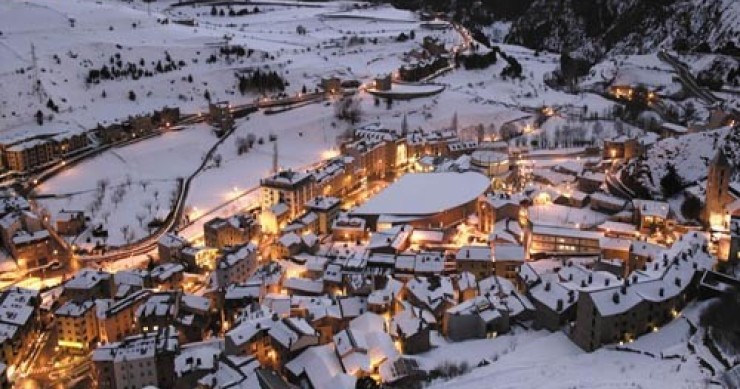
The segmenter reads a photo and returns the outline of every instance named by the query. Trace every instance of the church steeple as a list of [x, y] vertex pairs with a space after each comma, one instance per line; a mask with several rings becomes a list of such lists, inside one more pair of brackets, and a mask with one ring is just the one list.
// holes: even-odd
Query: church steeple
[[707, 177], [706, 188], [705, 207], [703, 215], [703, 222], [713, 227], [727, 227], [726, 206], [731, 200], [729, 193], [729, 184], [732, 174], [732, 164], [721, 146], [710, 163]]

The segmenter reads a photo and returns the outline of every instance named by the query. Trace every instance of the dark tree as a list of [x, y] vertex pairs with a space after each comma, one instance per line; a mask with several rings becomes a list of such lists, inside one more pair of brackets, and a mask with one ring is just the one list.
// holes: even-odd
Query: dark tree
[[683, 187], [683, 183], [681, 178], [678, 174], [674, 166], [670, 164], [667, 167], [667, 171], [666, 175], [662, 178], [660, 182], [663, 194], [666, 198], [669, 198], [680, 192]]
[[44, 119], [44, 118], [43, 114], [41, 110], [38, 110], [35, 115], [36, 121], [39, 126], [43, 125]]
[[735, 355], [740, 352], [740, 315], [736, 314], [740, 311], [740, 291], [736, 289], [725, 292], [718, 300], [713, 302], [701, 313], [700, 320], [701, 326], [710, 329], [709, 333], [716, 343], [724, 345], [735, 351]]
[[135, 101], [136, 99], [136, 95], [133, 90], [130, 90], [128, 94], [128, 97], [130, 101]]
[[702, 203], [697, 197], [693, 196], [687, 196], [684, 200], [681, 206], [681, 212], [686, 219], [693, 220], [697, 220], [700, 216]]
[[355, 389], [379, 389], [380, 387], [377, 382], [370, 377], [366, 376], [361, 378], [357, 379]]

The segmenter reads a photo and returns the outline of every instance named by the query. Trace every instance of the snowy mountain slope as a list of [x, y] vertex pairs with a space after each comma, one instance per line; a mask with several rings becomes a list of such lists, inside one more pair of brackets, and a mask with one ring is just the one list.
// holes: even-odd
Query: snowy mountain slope
[[659, 48], [682, 50], [696, 50], [705, 42], [710, 50], [722, 49], [729, 42], [740, 48], [740, 2], [732, 0], [599, 0], [587, 1], [571, 0], [559, 1], [537, 0], [530, 7], [528, 11], [515, 21], [507, 40], [531, 47], [559, 52], [563, 50], [572, 50], [580, 53], [584, 58], [597, 59], [606, 54], [631, 54], [651, 52]]
[[506, 22], [508, 32], [506, 42], [523, 45], [534, 49], [561, 52], [567, 50], [593, 62], [603, 59], [608, 54], [644, 54], [662, 48], [684, 51], [700, 51], [717, 50], [734, 51], [735, 56], [740, 45], [740, 2], [733, 0], [525, 0], [518, 1], [431, 0], [391, 0], [393, 4], [406, 8], [445, 12], [461, 22], [479, 27], [495, 40], [494, 31], [489, 27], [497, 23]]

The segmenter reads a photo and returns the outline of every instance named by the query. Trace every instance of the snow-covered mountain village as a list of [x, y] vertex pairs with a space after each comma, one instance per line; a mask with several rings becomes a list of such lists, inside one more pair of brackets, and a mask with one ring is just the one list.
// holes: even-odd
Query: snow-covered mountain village
[[733, 0], [523, 0], [519, 1], [119, 0], [4, 0], [0, 10], [0, 388], [202, 389], [547, 388], [739, 388], [740, 378], [740, 3]]

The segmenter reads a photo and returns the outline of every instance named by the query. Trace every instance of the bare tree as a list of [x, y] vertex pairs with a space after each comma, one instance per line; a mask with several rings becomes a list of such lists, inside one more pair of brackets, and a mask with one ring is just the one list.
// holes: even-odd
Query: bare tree
[[125, 225], [120, 227], [120, 231], [122, 235], [122, 236], [128, 243], [128, 237], [130, 229], [130, 227], [129, 225]]
[[101, 179], [97, 181], [97, 187], [99, 191], [104, 192], [107, 188], [110, 182], [107, 178], [105, 179]]
[[237, 155], [241, 155], [248, 152], [254, 144], [254, 140], [255, 138], [253, 134], [248, 134], [247, 137], [237, 137], [235, 140], [235, 145], [237, 149]]
[[143, 222], [146, 217], [146, 214], [142, 213], [137, 213], [136, 216], [136, 218], [139, 223], [140, 228], [142, 225], [143, 227]]
[[335, 102], [335, 118], [346, 121], [351, 124], [355, 124], [359, 122], [362, 116], [362, 111], [359, 99], [352, 97], [345, 97]]
[[111, 197], [111, 200], [117, 208], [118, 204], [122, 201], [126, 193], [126, 190], [124, 186], [118, 186]]

